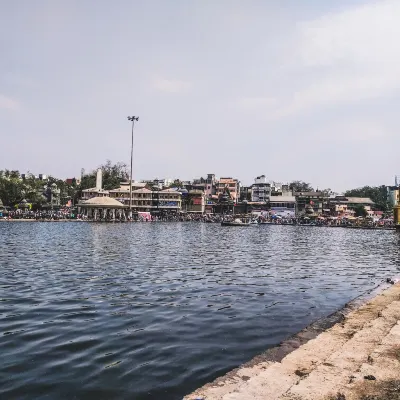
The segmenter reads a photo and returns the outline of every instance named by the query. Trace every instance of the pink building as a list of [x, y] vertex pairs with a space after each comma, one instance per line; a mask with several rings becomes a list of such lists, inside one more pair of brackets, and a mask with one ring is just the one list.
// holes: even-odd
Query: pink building
[[229, 177], [223, 177], [225, 178], [220, 178], [217, 187], [216, 195], [218, 196], [223, 195], [224, 192], [226, 188], [228, 188], [231, 195], [231, 197], [236, 203], [239, 199], [239, 181], [236, 179]]
[[216, 194], [216, 182], [215, 175], [213, 174], [208, 174], [207, 177], [205, 184], [205, 192], [206, 198], [210, 198], [214, 195]]

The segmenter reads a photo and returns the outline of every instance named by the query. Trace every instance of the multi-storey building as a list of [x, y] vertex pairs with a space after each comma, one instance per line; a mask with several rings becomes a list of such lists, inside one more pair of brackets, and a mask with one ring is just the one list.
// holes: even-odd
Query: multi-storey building
[[171, 179], [159, 179], [157, 178], [153, 180], [145, 180], [141, 182], [148, 186], [157, 188], [160, 190], [169, 187], [173, 184], [174, 181]]
[[200, 190], [190, 190], [187, 195], [187, 200], [185, 205], [188, 212], [204, 213], [206, 204], [205, 195], [204, 191]]
[[220, 178], [217, 184], [216, 189], [216, 195], [219, 197], [224, 196], [225, 192], [226, 194], [226, 189], [228, 189], [232, 200], [235, 202], [239, 200], [239, 193], [240, 188], [239, 187], [239, 183], [238, 179], [235, 179], [231, 177], [222, 177], [224, 178]]
[[341, 216], [352, 215], [356, 212], [354, 211], [361, 206], [363, 206], [365, 210], [368, 214], [373, 214], [372, 209], [374, 202], [369, 198], [354, 197], [340, 196], [336, 196], [329, 199], [329, 207], [331, 211], [334, 215]]
[[296, 210], [297, 214], [305, 213], [307, 209], [317, 214], [322, 214], [324, 209], [328, 202], [329, 196], [324, 192], [295, 192], [294, 195], [296, 199]]
[[[173, 211], [181, 211], [181, 193], [178, 192], [172, 189], [167, 189], [159, 191], [153, 191], [144, 187], [132, 191], [132, 209], [135, 211], [142, 212]], [[128, 190], [121, 188], [110, 191], [110, 197], [111, 197], [119, 201], [126, 206], [130, 206], [129, 186]]]
[[20, 177], [23, 181], [24, 180], [30, 177], [31, 178], [37, 179], [41, 181], [46, 181], [48, 180], [48, 176], [45, 174], [33, 175], [29, 173], [25, 174], [26, 173], [22, 173], [21, 175], [20, 173]]
[[205, 190], [205, 194], [207, 198], [209, 198], [215, 195], [216, 195], [216, 179], [214, 174], [207, 174]]
[[271, 196], [292, 196], [292, 193], [290, 189], [288, 184], [283, 184], [279, 182], [270, 181], [271, 189]]
[[191, 184], [187, 186], [188, 190], [201, 190], [204, 192], [207, 199], [212, 197], [212, 196], [216, 195], [216, 182], [217, 182], [214, 174], [208, 174], [206, 178], [200, 177], [202, 178], [194, 179], [191, 183]]
[[266, 202], [268, 201], [271, 194], [271, 187], [270, 183], [267, 182], [265, 175], [261, 175], [261, 176], [256, 177], [254, 183], [251, 187], [251, 201], [254, 202]]
[[245, 201], [250, 202], [248, 201], [252, 201], [252, 188], [249, 186], [241, 186], [240, 189], [240, 195], [239, 197], [241, 202]]
[[188, 185], [185, 187], [189, 190], [200, 190], [204, 192], [205, 192], [206, 188], [206, 179], [205, 179], [201, 177], [201, 178], [193, 180], [190, 185]]
[[271, 196], [269, 201], [269, 205], [271, 213], [275, 215], [279, 215], [287, 217], [294, 217], [296, 209], [296, 198], [293, 196]]

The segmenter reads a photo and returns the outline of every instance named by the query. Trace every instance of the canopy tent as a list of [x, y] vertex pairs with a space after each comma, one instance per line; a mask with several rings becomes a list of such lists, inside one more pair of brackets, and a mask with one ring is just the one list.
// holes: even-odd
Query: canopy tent
[[31, 207], [31, 204], [26, 201], [28, 200], [24, 199], [18, 204], [17, 208], [22, 209], [26, 209]]
[[149, 212], [139, 212], [137, 213], [139, 218], [144, 221], [150, 221], [152, 220], [151, 213]]

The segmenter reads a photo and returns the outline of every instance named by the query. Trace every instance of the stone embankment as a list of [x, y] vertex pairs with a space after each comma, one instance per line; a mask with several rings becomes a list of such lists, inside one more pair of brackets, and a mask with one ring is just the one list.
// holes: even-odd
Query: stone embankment
[[185, 397], [184, 400], [202, 399], [209, 400], [400, 400], [400, 283], [396, 283], [363, 304], [352, 302], [342, 310], [328, 318], [312, 325], [279, 346], [269, 350], [248, 363]]

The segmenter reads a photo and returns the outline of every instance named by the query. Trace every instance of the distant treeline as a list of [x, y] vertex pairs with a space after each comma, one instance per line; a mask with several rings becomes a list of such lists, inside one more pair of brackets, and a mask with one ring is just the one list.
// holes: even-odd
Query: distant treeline
[[[33, 174], [25, 174], [25, 179], [21, 179], [20, 171], [0, 170], [0, 198], [4, 205], [12, 207], [23, 199], [25, 199], [34, 205], [39, 206], [44, 204], [48, 201], [46, 195], [51, 189], [51, 187], [54, 183], [61, 192], [61, 198], [70, 198], [75, 204], [82, 195], [82, 190], [95, 187], [96, 183], [96, 170], [101, 167], [103, 179], [103, 188], [107, 190], [118, 188], [121, 181], [129, 180], [129, 176], [126, 163], [121, 162], [113, 163], [109, 160], [104, 164], [88, 173], [84, 173], [79, 184], [74, 180], [70, 183], [65, 182], [65, 180], [59, 179], [51, 176], [45, 181], [35, 178]], [[387, 189], [385, 185], [375, 187], [371, 186], [366, 186], [349, 190], [344, 193], [345, 196], [354, 197], [368, 197], [375, 203], [377, 208], [383, 211], [388, 211]], [[314, 188], [308, 183], [301, 181], [294, 181], [289, 184], [289, 188], [293, 191], [300, 192], [314, 191]], [[321, 190], [315, 189], [328, 195], [332, 193], [331, 189], [325, 189]], [[177, 178], [173, 184], [179, 187], [181, 181]]]

